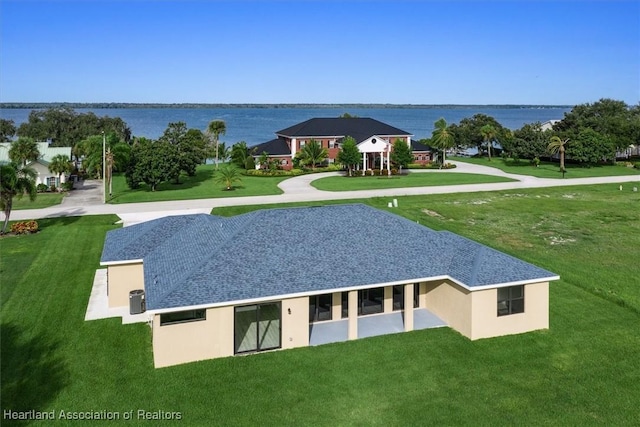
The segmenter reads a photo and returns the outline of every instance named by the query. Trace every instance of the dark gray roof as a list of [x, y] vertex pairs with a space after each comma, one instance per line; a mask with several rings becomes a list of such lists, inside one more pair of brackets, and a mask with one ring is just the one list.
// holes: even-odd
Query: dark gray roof
[[261, 210], [229, 218], [206, 215], [174, 216], [108, 232], [102, 262], [144, 258], [144, 274], [148, 310], [221, 303], [303, 293], [323, 293], [338, 289], [443, 276], [448, 276], [469, 288], [554, 278], [555, 274], [450, 232], [437, 232], [399, 216], [363, 205], [336, 205], [317, 207]]
[[265, 151], [270, 155], [291, 155], [291, 150], [284, 138], [281, 137], [259, 144], [250, 148], [253, 150], [253, 155], [257, 156], [261, 155]]
[[411, 148], [413, 152], [429, 152], [433, 151], [431, 147], [420, 142], [413, 140], [411, 140]]
[[387, 136], [410, 136], [411, 134], [407, 132], [371, 118], [313, 118], [290, 127], [276, 132], [277, 135], [292, 137], [319, 137], [326, 136], [336, 137], [352, 136], [358, 143], [374, 135]]

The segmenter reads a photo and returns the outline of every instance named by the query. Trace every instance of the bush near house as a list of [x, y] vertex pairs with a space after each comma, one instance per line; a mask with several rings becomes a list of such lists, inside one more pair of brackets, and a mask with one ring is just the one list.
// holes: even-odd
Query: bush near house
[[42, 183], [37, 185], [36, 190], [39, 193], [47, 192], [49, 189], [49, 187], [45, 184]]
[[29, 221], [23, 221], [17, 222], [12, 224], [10, 229], [11, 233], [16, 234], [32, 234], [37, 232], [39, 228], [38, 223], [34, 220]]

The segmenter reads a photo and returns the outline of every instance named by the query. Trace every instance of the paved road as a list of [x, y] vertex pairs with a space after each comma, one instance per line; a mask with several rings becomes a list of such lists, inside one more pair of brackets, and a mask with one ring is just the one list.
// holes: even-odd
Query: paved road
[[309, 184], [312, 180], [340, 174], [333, 172], [299, 176], [283, 181], [278, 185], [285, 193], [278, 195], [221, 198], [177, 201], [119, 204], [102, 204], [102, 197], [100, 181], [86, 181], [83, 189], [75, 190], [59, 205], [43, 209], [14, 211], [11, 215], [11, 220], [22, 220], [52, 217], [108, 214], [115, 214], [132, 221], [137, 217], [148, 219], [161, 215], [200, 212], [209, 212], [215, 207], [300, 202], [355, 199], [375, 197], [386, 197], [488, 191], [611, 183], [617, 185], [630, 182], [640, 182], [640, 175], [607, 177], [564, 179], [548, 179], [507, 173], [495, 168], [461, 162], [451, 162], [456, 164], [458, 168], [446, 171], [436, 170], [415, 170], [411, 173], [474, 173], [507, 177], [518, 180], [514, 182], [403, 188], [335, 192], [317, 190]]

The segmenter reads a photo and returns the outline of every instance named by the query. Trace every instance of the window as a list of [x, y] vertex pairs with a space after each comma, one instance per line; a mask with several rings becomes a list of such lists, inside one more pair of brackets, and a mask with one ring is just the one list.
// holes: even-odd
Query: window
[[383, 304], [384, 298], [384, 288], [374, 288], [372, 289], [358, 290], [358, 315], [365, 315], [377, 313], [382, 313], [384, 310]]
[[330, 320], [332, 319], [332, 294], [325, 294], [321, 295], [309, 296], [309, 311], [310, 309], [309, 318], [310, 322]]
[[501, 288], [497, 288], [497, 315], [500, 316], [520, 313], [524, 313], [524, 285]]
[[206, 320], [206, 309], [199, 309], [197, 310], [190, 310], [177, 312], [165, 313], [160, 314], [160, 325], [163, 326], [167, 325], [183, 323], [197, 321]]
[[348, 296], [349, 292], [344, 291], [346, 292], [342, 292], [341, 298], [342, 312], [342, 318], [348, 318], [348, 308], [349, 310], [348, 303]]

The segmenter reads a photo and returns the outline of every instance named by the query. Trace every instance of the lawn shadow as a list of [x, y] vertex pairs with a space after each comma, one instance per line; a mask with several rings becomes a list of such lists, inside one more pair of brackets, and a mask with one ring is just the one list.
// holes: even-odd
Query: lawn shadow
[[[3, 411], [16, 411], [23, 412], [32, 410], [38, 412], [45, 411], [49, 405], [65, 387], [69, 385], [69, 371], [61, 355], [61, 342], [41, 333], [29, 338], [25, 339], [26, 332], [24, 328], [12, 323], [2, 324], [1, 355], [1, 393], [0, 404]], [[3, 425], [29, 425], [31, 420], [10, 420], [3, 416]]]

